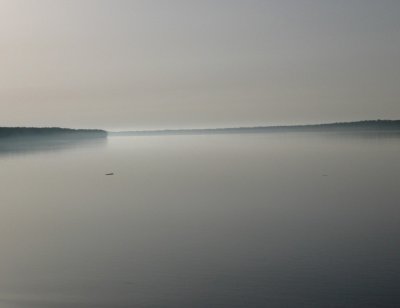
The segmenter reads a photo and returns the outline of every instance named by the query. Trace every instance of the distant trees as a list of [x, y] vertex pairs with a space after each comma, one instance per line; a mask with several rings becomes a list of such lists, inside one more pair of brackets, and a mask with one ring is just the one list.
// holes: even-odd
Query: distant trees
[[38, 128], [30, 127], [0, 127], [0, 138], [29, 137], [71, 137], [97, 138], [102, 138], [107, 136], [107, 132], [102, 130], [88, 129], [70, 129], [55, 127]]
[[342, 122], [321, 124], [303, 125], [271, 126], [240, 127], [222, 128], [196, 129], [180, 129], [137, 131], [127, 131], [110, 133], [110, 135], [131, 136], [165, 135], [185, 135], [208, 134], [256, 133], [273, 132], [336, 132], [334, 131], [343, 132], [384, 132], [388, 131], [393, 132], [400, 132], [400, 120], [366, 120], [368, 121], [348, 122]]
[[311, 125], [307, 125], [302, 127], [328, 128], [346, 129], [350, 129], [381, 130], [400, 130], [400, 120], [381, 120], [369, 120], [353, 122], [341, 122], [325, 124]]

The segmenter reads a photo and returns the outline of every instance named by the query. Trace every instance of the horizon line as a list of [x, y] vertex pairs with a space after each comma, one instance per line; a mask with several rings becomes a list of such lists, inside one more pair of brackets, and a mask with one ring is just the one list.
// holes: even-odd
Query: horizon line
[[327, 125], [354, 124], [384, 122], [388, 123], [391, 122], [400, 122], [400, 119], [376, 119], [372, 120], [361, 120], [353, 121], [331, 122], [326, 122], [303, 124], [297, 124], [275, 125], [267, 125], [245, 126], [238, 126], [218, 127], [196, 128], [174, 128], [158, 129], [126, 130], [106, 130], [107, 132], [112, 133], [124, 133], [128, 132], [141, 133], [163, 132], [192, 131], [200, 131], [221, 130], [238, 129], [242, 129], [279, 128], [290, 128], [311, 127]]

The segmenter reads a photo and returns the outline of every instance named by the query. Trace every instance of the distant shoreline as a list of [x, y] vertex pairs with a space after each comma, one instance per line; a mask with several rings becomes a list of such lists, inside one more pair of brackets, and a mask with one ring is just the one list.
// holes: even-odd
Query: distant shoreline
[[78, 138], [80, 139], [103, 138], [107, 138], [107, 132], [103, 130], [93, 129], [74, 129], [54, 127], [45, 127], [41, 128], [33, 127], [0, 127], [0, 140], [5, 139], [41, 138], [62, 139], [74, 139]]
[[329, 123], [321, 124], [299, 125], [273, 126], [241, 127], [197, 129], [177, 129], [155, 130], [130, 131], [108, 132], [108, 136], [144, 136], [167, 135], [192, 135], [215, 134], [235, 134], [252, 133], [287, 132], [372, 132], [396, 132], [400, 133], [400, 120], [365, 120], [367, 121], [345, 122]]
[[369, 133], [379, 132], [396, 133], [400, 133], [400, 120], [365, 120], [367, 121], [346, 122], [300, 125], [268, 126], [242, 127], [214, 128], [198, 129], [176, 129], [154, 130], [128, 131], [123, 131], [113, 132], [97, 129], [75, 129], [55, 127], [0, 127], [0, 140], [9, 139], [37, 138], [66, 139], [81, 138], [79, 139], [107, 138], [107, 136], [146, 136], [169, 135], [194, 135], [217, 134], [236, 134], [259, 133], [288, 132], [346, 132]]

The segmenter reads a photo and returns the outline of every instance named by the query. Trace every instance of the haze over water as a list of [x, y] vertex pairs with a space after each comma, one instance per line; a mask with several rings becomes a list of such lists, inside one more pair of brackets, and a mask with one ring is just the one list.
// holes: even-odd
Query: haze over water
[[[83, 143], [35, 150], [9, 147], [0, 151], [1, 178], [0, 183], [0, 306], [7, 308], [100, 307], [399, 307], [400, 303], [398, 288], [400, 281], [399, 224], [400, 136], [379, 134], [374, 136], [344, 134], [292, 133], [183, 136], [113, 137], [106, 142]], [[113, 171], [115, 176], [104, 176]]]

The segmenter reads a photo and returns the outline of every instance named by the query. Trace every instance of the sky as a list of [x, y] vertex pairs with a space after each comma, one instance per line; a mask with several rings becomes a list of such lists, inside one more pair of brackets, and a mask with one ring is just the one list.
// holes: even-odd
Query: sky
[[85, 128], [93, 127], [113, 130], [132, 129], [192, 128], [314, 123], [371, 119], [400, 119], [400, 0], [130, 0], [0, 0], [0, 126], [55, 126]]

